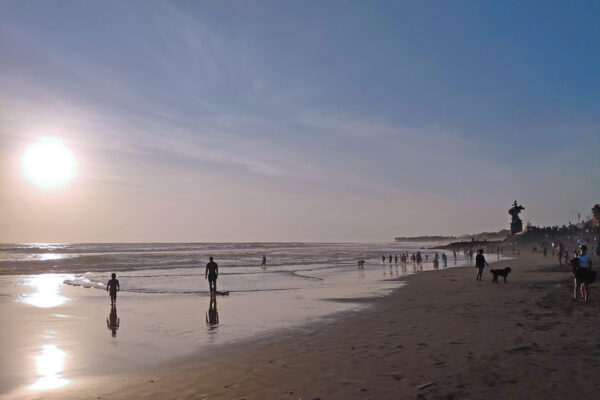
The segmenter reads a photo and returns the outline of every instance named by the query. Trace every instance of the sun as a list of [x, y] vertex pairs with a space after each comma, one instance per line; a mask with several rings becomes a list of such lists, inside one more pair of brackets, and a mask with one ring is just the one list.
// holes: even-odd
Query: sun
[[74, 177], [76, 170], [77, 162], [71, 150], [63, 144], [60, 140], [52, 138], [44, 138], [30, 145], [24, 153], [22, 161], [23, 168], [28, 178], [38, 185], [47, 187], [56, 186], [65, 183]]

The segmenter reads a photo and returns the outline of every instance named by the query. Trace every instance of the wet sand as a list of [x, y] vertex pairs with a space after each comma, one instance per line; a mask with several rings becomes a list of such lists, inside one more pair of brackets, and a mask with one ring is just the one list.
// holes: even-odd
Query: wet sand
[[426, 272], [403, 278], [407, 285], [388, 296], [369, 300], [372, 307], [334, 319], [227, 347], [217, 346], [208, 351], [164, 364], [158, 368], [143, 369], [111, 377], [92, 377], [77, 385], [45, 394], [40, 398], [163, 399], [379, 399], [413, 398], [434, 399], [596, 398], [600, 385], [600, 337], [596, 334], [600, 323], [595, 285], [591, 286], [591, 302], [581, 303], [571, 300], [572, 280], [567, 267], [559, 268], [554, 258], [522, 253], [520, 259], [496, 262], [491, 268], [512, 267], [508, 283], [493, 284], [487, 267], [482, 282], [475, 281], [475, 268], [468, 267]]

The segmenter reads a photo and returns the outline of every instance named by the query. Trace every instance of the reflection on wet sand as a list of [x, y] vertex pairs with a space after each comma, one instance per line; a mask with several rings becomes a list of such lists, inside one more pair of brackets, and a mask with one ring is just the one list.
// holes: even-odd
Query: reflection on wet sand
[[213, 330], [217, 328], [219, 323], [219, 315], [217, 310], [217, 306], [216, 297], [217, 296], [211, 295], [208, 312], [207, 310], [206, 315], [206, 323], [209, 329], [209, 330]]
[[42, 274], [27, 278], [26, 283], [27, 285], [32, 287], [37, 291], [29, 295], [25, 295], [23, 299], [24, 302], [37, 307], [44, 308], [56, 307], [66, 302], [68, 299], [60, 294], [60, 287], [62, 286], [64, 278], [62, 275], [52, 274]]
[[117, 331], [119, 328], [120, 323], [120, 319], [118, 318], [116, 304], [111, 305], [111, 310], [108, 318], [107, 319], [107, 325], [108, 329], [112, 331], [112, 337], [116, 337], [117, 333]]
[[61, 373], [64, 369], [64, 361], [67, 356], [65, 352], [53, 344], [43, 345], [41, 355], [35, 356], [36, 368], [39, 377], [29, 388], [32, 390], [47, 390], [61, 387], [69, 383], [69, 381], [61, 376]]

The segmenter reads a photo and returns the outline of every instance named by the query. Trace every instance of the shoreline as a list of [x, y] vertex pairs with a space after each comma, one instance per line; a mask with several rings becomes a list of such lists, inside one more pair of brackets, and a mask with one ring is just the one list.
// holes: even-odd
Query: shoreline
[[[595, 287], [591, 286], [591, 302], [577, 303], [571, 300], [571, 275], [566, 267], [558, 268], [553, 258], [526, 254], [517, 259], [498, 261], [494, 266], [510, 266], [514, 270], [506, 283], [492, 284], [488, 267], [481, 282], [475, 280], [474, 268], [458, 267], [411, 275], [402, 279], [407, 284], [386, 296], [366, 299], [372, 305], [362, 310], [256, 339], [219, 347], [125, 375], [90, 379], [74, 387], [44, 394], [43, 398], [63, 398], [77, 395], [84, 398], [120, 399], [133, 398], [247, 398], [333, 399], [342, 398], [453, 398], [592, 398], [600, 387], [598, 363], [600, 351], [594, 338], [582, 342], [581, 332], [593, 333], [600, 321], [596, 312]], [[419, 387], [430, 382], [435, 383], [419, 391]]]

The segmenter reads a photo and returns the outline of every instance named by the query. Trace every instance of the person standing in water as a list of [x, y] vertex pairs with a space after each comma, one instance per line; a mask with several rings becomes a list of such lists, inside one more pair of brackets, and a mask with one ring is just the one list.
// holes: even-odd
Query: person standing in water
[[111, 301], [111, 305], [116, 303], [117, 291], [120, 291], [120, 287], [119, 282], [116, 278], [116, 274], [112, 273], [111, 275], [112, 279], [108, 281], [106, 289], [110, 294]]
[[263, 269], [266, 269], [267, 265], [267, 262], [265, 254], [263, 254], [262, 259], [262, 263], [261, 265]]
[[205, 273], [205, 279], [208, 279], [209, 283], [209, 289], [211, 294], [216, 294], [217, 290], [216, 282], [218, 275], [218, 265], [213, 260], [212, 255], [209, 259], [209, 263], [207, 263]]
[[476, 257], [476, 268], [478, 269], [477, 280], [481, 281], [482, 275], [483, 270], [486, 264], [489, 268], [489, 265], [485, 259], [484, 255], [483, 254], [483, 249], [479, 249], [478, 253]]
[[445, 269], [447, 266], [447, 257], [444, 252], [443, 254], [442, 252], [442, 260], [444, 264]]

